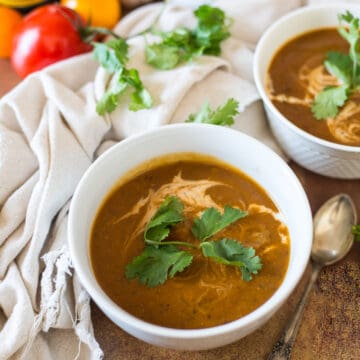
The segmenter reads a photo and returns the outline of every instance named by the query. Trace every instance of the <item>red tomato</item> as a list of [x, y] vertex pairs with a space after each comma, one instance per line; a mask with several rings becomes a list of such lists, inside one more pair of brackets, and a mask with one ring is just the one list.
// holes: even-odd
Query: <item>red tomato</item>
[[17, 27], [13, 39], [11, 59], [12, 64], [16, 72], [22, 77], [24, 77], [33, 72], [41, 69], [60, 60], [68, 58], [72, 56], [87, 52], [93, 49], [91, 45], [83, 41], [80, 35], [80, 29], [84, 27], [84, 23], [77, 13], [70, 9], [59, 5], [47, 5], [38, 8], [28, 14]]

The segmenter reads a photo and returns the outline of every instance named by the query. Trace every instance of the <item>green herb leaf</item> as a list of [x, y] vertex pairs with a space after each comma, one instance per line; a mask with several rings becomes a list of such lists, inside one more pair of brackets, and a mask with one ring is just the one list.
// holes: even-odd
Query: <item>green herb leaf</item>
[[120, 75], [119, 77], [115, 83], [111, 85], [107, 91], [106, 91], [98, 102], [96, 106], [96, 110], [99, 115], [103, 115], [107, 112], [111, 112], [115, 110], [118, 105], [120, 96], [126, 89], [128, 85], [127, 83], [123, 81], [123, 80]]
[[196, 42], [198, 47], [203, 49], [203, 54], [218, 55], [221, 53], [221, 48], [220, 46], [221, 42], [230, 36], [226, 22], [226, 18], [225, 14], [221, 9], [207, 5], [201, 5], [194, 13], [198, 20], [198, 25], [194, 32], [196, 38]]
[[360, 84], [360, 64], [359, 41], [360, 37], [359, 28], [360, 19], [356, 18], [348, 11], [344, 14], [339, 15], [339, 26], [338, 30], [340, 34], [345, 40], [349, 42], [350, 46], [349, 55], [337, 52], [329, 52], [324, 62], [324, 64], [329, 73], [338, 78], [344, 84], [337, 87], [328, 87], [321, 91], [316, 97], [312, 105], [312, 110], [314, 117], [318, 120], [335, 117], [338, 113], [341, 106], [343, 106], [352, 92], [356, 91]]
[[360, 224], [356, 225], [353, 225], [352, 228], [352, 232], [354, 235], [354, 241], [356, 242], [360, 242]]
[[335, 117], [338, 113], [339, 107], [343, 106], [348, 97], [349, 87], [348, 85], [341, 85], [343, 86], [334, 87], [334, 86], [326, 88], [317, 95], [312, 106], [312, 111], [316, 119], [318, 120]]
[[345, 26], [339, 27], [338, 31], [345, 40], [349, 42], [350, 46], [350, 56], [354, 64], [357, 65], [359, 62], [358, 44], [360, 36], [359, 31], [359, 19], [354, 17], [348, 10], [346, 13], [339, 16], [339, 21], [341, 26], [345, 22]]
[[146, 46], [145, 51], [146, 59], [148, 63], [159, 69], [164, 70], [168, 70], [174, 68], [178, 64], [179, 60], [179, 52], [177, 47], [172, 46], [164, 44], [154, 44]]
[[134, 91], [131, 96], [131, 101], [128, 108], [132, 111], [137, 111], [142, 109], [151, 108], [153, 103], [152, 98], [149, 92], [144, 88], [138, 73], [137, 69], [129, 69], [131, 70], [124, 69], [121, 74], [121, 81], [122, 81], [133, 87]]
[[341, 25], [346, 22], [345, 26], [343, 26], [338, 29], [339, 33], [343, 36], [343, 38], [351, 44], [355, 44], [358, 41], [359, 37], [359, 31], [358, 33], [359, 25], [359, 19], [355, 17], [348, 11], [347, 10], [345, 14], [341, 14], [338, 16], [340, 25]]
[[203, 241], [215, 234], [239, 219], [244, 217], [248, 215], [247, 211], [242, 211], [238, 209], [229, 206], [225, 206], [223, 215], [214, 208], [209, 208], [204, 211], [200, 218], [194, 220], [191, 230], [194, 236], [201, 241]]
[[327, 53], [326, 59], [324, 63], [326, 68], [330, 74], [336, 77], [341, 80], [345, 84], [350, 85], [352, 81], [352, 61], [349, 55], [331, 51]]
[[144, 109], [148, 109], [152, 107], [153, 103], [153, 102], [152, 98], [150, 94], [145, 88], [141, 88], [132, 93], [131, 97], [131, 101], [129, 105], [129, 109], [132, 111], [136, 111]]
[[176, 273], [182, 271], [191, 264], [193, 257], [190, 252], [183, 251], [172, 245], [167, 245], [158, 248], [151, 246], [146, 246], [141, 254], [133, 259], [132, 262], [127, 265], [125, 275], [129, 279], [138, 278], [139, 282], [150, 287], [154, 287], [164, 283], [168, 278], [172, 278]]
[[110, 73], [117, 75], [117, 81], [109, 86], [111, 87], [103, 94], [96, 107], [96, 110], [100, 116], [105, 114], [105, 113], [114, 111], [118, 105], [120, 96], [124, 93], [127, 88], [132, 87], [133, 89], [130, 99], [129, 109], [132, 111], [137, 111], [143, 109], [151, 108], [153, 104], [152, 98], [149, 92], [144, 87], [137, 70], [135, 69], [127, 69], [126, 64], [128, 60], [128, 46], [125, 39], [120, 38], [108, 41], [107, 43], [94, 43], [94, 58]]
[[183, 209], [183, 205], [177, 197], [173, 196], [168, 196], [164, 200], [155, 214], [151, 219], [145, 228], [144, 237], [145, 242], [153, 245], [158, 246], [156, 243], [159, 243], [167, 237], [168, 237], [171, 227], [184, 220], [182, 213]]
[[259, 257], [255, 255], [255, 250], [251, 247], [244, 247], [239, 241], [225, 238], [217, 241], [210, 241], [201, 243], [202, 252], [205, 257], [209, 257], [220, 263], [227, 265], [238, 267], [241, 271], [243, 280], [250, 281], [252, 278], [251, 274], [257, 274], [262, 267], [261, 261]]
[[239, 103], [235, 100], [231, 98], [222, 106], [213, 111], [210, 108], [208, 103], [206, 102], [201, 109], [197, 114], [191, 114], [186, 121], [187, 122], [204, 123], [218, 125], [229, 126], [234, 124], [234, 117], [239, 114], [238, 107]]
[[101, 65], [104, 68], [110, 73], [113, 73], [119, 70], [125, 65], [128, 60], [128, 46], [125, 39], [120, 38], [118, 39], [111, 40], [106, 43], [93, 43], [94, 47], [94, 57]]
[[164, 70], [168, 70], [173, 68], [181, 62], [190, 60], [197, 56], [205, 54], [214, 55], [219, 55], [221, 52], [221, 42], [230, 36], [228, 29], [229, 27], [226, 16], [222, 10], [208, 5], [201, 5], [194, 13], [198, 21], [196, 28], [192, 30], [181, 27], [169, 32], [154, 33], [161, 37], [162, 41], [159, 43], [147, 45], [145, 50], [146, 62], [155, 67]]

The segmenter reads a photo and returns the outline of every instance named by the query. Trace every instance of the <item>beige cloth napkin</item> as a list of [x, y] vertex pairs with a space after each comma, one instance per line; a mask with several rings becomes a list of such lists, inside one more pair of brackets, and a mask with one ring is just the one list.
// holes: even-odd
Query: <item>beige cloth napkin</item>
[[[239, 101], [241, 113], [236, 120], [235, 128], [258, 138], [280, 152], [267, 128], [261, 104], [252, 80], [252, 60], [254, 47], [263, 30], [282, 14], [300, 5], [300, 1], [253, 0], [249, 1], [219, 0], [211, 3], [221, 7], [236, 20], [232, 27], [232, 37], [224, 43], [222, 58], [203, 57], [169, 71], [157, 71], [144, 62], [144, 37], [135, 37], [130, 41], [131, 65], [139, 69], [142, 80], [155, 98], [154, 108], [133, 113], [128, 110], [125, 102], [111, 115], [100, 117], [95, 113], [95, 103], [106, 87], [108, 76], [92, 59], [91, 55], [83, 55], [55, 65], [29, 77], [0, 101], [0, 359], [101, 359], [102, 352], [93, 335], [88, 296], [80, 284], [72, 267], [68, 252], [66, 228], [68, 204], [80, 178], [98, 154], [125, 137], [165, 124], [182, 121], [198, 109], [207, 99], [213, 109], [232, 96]], [[115, 31], [124, 36], [137, 33], [148, 27], [162, 10], [163, 4], [153, 4], [135, 11], [122, 20]], [[194, 22], [191, 9], [177, 7], [178, 2], [193, 7], [193, 1], [173, 1], [166, 5], [158, 21], [158, 28], [168, 30], [179, 25], [191, 26]]]

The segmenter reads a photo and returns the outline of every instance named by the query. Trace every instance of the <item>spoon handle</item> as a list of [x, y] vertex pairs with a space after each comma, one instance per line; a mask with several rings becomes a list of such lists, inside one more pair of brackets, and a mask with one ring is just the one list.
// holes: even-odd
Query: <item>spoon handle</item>
[[308, 297], [322, 267], [322, 266], [317, 263], [313, 262], [312, 265], [312, 271], [310, 279], [304, 291], [292, 317], [286, 327], [283, 333], [280, 338], [274, 346], [272, 350], [267, 359], [268, 360], [288, 360], [290, 359], [292, 347], [296, 337], [301, 321], [307, 301]]

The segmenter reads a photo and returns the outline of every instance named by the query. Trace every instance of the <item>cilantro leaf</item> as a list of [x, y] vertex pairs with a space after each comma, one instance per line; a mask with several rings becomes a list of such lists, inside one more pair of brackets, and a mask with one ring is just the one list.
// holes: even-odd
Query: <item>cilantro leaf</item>
[[336, 52], [332, 51], [328, 52], [324, 64], [329, 73], [334, 76], [341, 80], [345, 84], [351, 84], [352, 79], [352, 61], [349, 55]]
[[146, 246], [142, 253], [133, 259], [132, 262], [127, 265], [125, 275], [129, 279], [138, 278], [139, 282], [150, 287], [154, 287], [164, 283], [168, 278], [172, 278], [178, 272], [182, 271], [191, 264], [193, 257], [191, 253], [180, 250], [175, 246], [171, 245], [168, 245], [157, 248], [154, 246]]
[[225, 206], [223, 215], [214, 208], [209, 208], [205, 210], [202, 214], [200, 218], [195, 219], [191, 230], [194, 236], [201, 241], [205, 240], [226, 227], [239, 219], [244, 217], [248, 215], [247, 211], [242, 211], [238, 209], [229, 206]]
[[120, 38], [118, 39], [111, 40], [106, 43], [93, 43], [94, 47], [94, 57], [101, 65], [104, 68], [110, 73], [113, 73], [119, 70], [125, 65], [128, 60], [128, 46], [125, 39]]
[[129, 109], [132, 111], [137, 111], [139, 110], [151, 108], [153, 104], [153, 101], [151, 96], [149, 92], [145, 88], [141, 87], [142, 88], [138, 89], [132, 93], [131, 97], [131, 101], [129, 105]]
[[198, 21], [196, 28], [192, 30], [182, 27], [176, 29], [168, 32], [153, 32], [161, 37], [161, 42], [155, 44], [147, 45], [145, 50], [146, 62], [155, 67], [164, 70], [168, 70], [173, 68], [183, 61], [188, 61], [196, 57], [204, 54], [213, 55], [219, 55], [221, 52], [221, 42], [230, 36], [228, 29], [229, 25], [226, 17], [224, 13], [221, 9], [207, 5], [201, 5], [194, 13]]
[[97, 104], [96, 110], [99, 115], [104, 115], [105, 113], [114, 111], [118, 105], [120, 96], [130, 87], [133, 89], [130, 99], [129, 109], [132, 111], [137, 111], [143, 109], [151, 108], [153, 104], [152, 98], [149, 92], [144, 87], [137, 70], [135, 69], [127, 69], [126, 64], [128, 60], [128, 45], [124, 39], [120, 38], [111, 40], [106, 43], [94, 43], [94, 57], [107, 72], [115, 74], [118, 80], [109, 87]]
[[244, 247], [239, 241], [225, 238], [217, 241], [209, 241], [201, 243], [202, 252], [205, 257], [209, 257], [220, 263], [227, 265], [238, 267], [241, 271], [243, 280], [250, 281], [252, 278], [251, 274], [257, 274], [262, 267], [261, 259], [255, 255], [255, 250], [251, 247]]
[[137, 111], [142, 109], [151, 108], [153, 103], [152, 98], [149, 92], [144, 88], [139, 75], [138, 71], [135, 69], [129, 69], [131, 70], [124, 69], [121, 74], [121, 80], [126, 83], [133, 87], [134, 90], [131, 96], [131, 101], [128, 108], [132, 111]]
[[338, 87], [330, 86], [332, 87], [327, 87], [316, 96], [313, 104], [311, 109], [314, 115], [317, 120], [336, 117], [339, 107], [343, 106], [348, 97], [349, 87], [348, 85], [336, 86]]
[[352, 228], [352, 233], [354, 236], [354, 241], [356, 242], [360, 242], [360, 224], [356, 225], [353, 225]]
[[183, 209], [183, 205], [177, 197], [173, 196], [168, 196], [162, 203], [157, 211], [146, 226], [144, 234], [144, 239], [147, 244], [152, 244], [156, 247], [161, 241], [168, 237], [171, 227], [184, 220], [182, 213]]
[[235, 100], [231, 98], [222, 106], [213, 111], [210, 108], [208, 103], [206, 102], [201, 109], [197, 114], [191, 114], [186, 121], [187, 122], [204, 123], [218, 125], [229, 126], [234, 124], [234, 118], [238, 113], [238, 105], [239, 103]]
[[201, 5], [194, 13], [198, 20], [198, 25], [194, 32], [196, 38], [196, 42], [199, 48], [203, 48], [203, 54], [218, 55], [222, 52], [221, 51], [220, 45], [222, 41], [229, 37], [230, 35], [226, 21], [225, 13], [221, 9], [207, 5]]
[[107, 112], [111, 112], [115, 110], [118, 105], [120, 96], [126, 89], [128, 85], [127, 83], [123, 81], [121, 77], [119, 77], [115, 83], [110, 86], [108, 90], [104, 93], [98, 102], [96, 106], [96, 110], [99, 115], [103, 115]]
[[178, 48], [176, 47], [165, 44], [153, 44], [149, 45], [145, 48], [145, 52], [146, 58], [148, 63], [159, 69], [164, 70], [168, 70], [174, 68], [178, 64], [180, 57], [179, 58]]
[[153, 66], [162, 70], [168, 70], [173, 68], [183, 61], [187, 61], [198, 55], [198, 49], [197, 49], [192, 36], [191, 30], [184, 28], [178, 28], [169, 32], [163, 32], [157, 33], [163, 40], [159, 43], [147, 45], [145, 49], [146, 61]]

